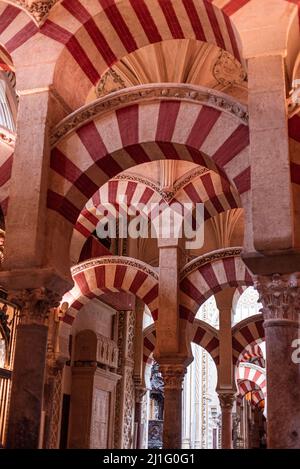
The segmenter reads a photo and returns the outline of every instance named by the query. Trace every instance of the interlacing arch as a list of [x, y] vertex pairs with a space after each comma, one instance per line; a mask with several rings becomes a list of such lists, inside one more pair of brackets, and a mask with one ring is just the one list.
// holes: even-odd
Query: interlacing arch
[[79, 264], [72, 268], [72, 275], [75, 285], [72, 290], [64, 296], [63, 301], [69, 303], [69, 308], [62, 320], [68, 324], [72, 323], [78, 311], [93, 298], [98, 298], [109, 292], [126, 292], [134, 294], [148, 306], [155, 321], [157, 319], [158, 311], [158, 273], [154, 268], [143, 262], [129, 257], [110, 256], [92, 259]]
[[[114, 216], [119, 212], [121, 203], [124, 204], [124, 195], [126, 198], [126, 205], [136, 207], [139, 203], [141, 207], [146, 205], [150, 208], [150, 204], [159, 204], [164, 203], [170, 205], [174, 203], [187, 204], [191, 206], [195, 206], [195, 199], [204, 204], [204, 219], [207, 220], [224, 211], [239, 207], [240, 203], [238, 195], [231, 187], [227, 181], [215, 172], [210, 171], [205, 168], [196, 168], [187, 173], [177, 181], [172, 192], [167, 194], [162, 191], [159, 186], [144, 177], [135, 176], [124, 173], [112, 179], [99, 189], [88, 202], [85, 207], [81, 212], [74, 229], [71, 244], [71, 251], [70, 258], [78, 261], [83, 246], [88, 237], [93, 233], [103, 215], [103, 211], [106, 207], [109, 215]], [[148, 214], [152, 221], [158, 216], [150, 210]], [[103, 209], [99, 211], [99, 205]], [[112, 208], [112, 214], [110, 208]]]
[[217, 250], [199, 257], [193, 260], [184, 267], [180, 274], [180, 317], [192, 322], [199, 308], [209, 297], [214, 295], [226, 287], [237, 287], [241, 285], [249, 286], [253, 284], [253, 279], [251, 274], [240, 257], [241, 248], [231, 248]]
[[[219, 344], [218, 331], [207, 323], [196, 318], [191, 328], [191, 332], [190, 341], [200, 346], [204, 349], [210, 354], [216, 365], [220, 364], [219, 363]], [[144, 335], [143, 358], [144, 364], [151, 363], [151, 356], [154, 350], [155, 346], [156, 337], [155, 324], [152, 324], [145, 329], [143, 335]]]

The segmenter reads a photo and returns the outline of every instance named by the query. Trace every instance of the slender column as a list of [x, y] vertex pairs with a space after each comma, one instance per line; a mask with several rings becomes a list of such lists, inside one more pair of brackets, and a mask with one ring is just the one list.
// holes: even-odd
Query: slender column
[[299, 338], [299, 303], [300, 297], [299, 274], [283, 275], [275, 274], [271, 276], [257, 277], [256, 287], [260, 295], [260, 301], [263, 305], [263, 310], [266, 344], [267, 399], [267, 430], [268, 448], [300, 448], [300, 371], [299, 364], [293, 356], [295, 349], [295, 344]]
[[222, 416], [222, 428], [221, 432], [222, 436], [222, 449], [232, 449], [232, 428], [233, 430], [232, 421], [232, 412], [233, 406], [235, 399], [235, 393], [225, 393], [219, 392], [219, 399], [221, 408]]
[[34, 449], [38, 448], [43, 394], [48, 329], [46, 322], [51, 308], [58, 306], [58, 295], [44, 288], [29, 289], [10, 295], [13, 302], [19, 305], [21, 310], [20, 323], [17, 328], [16, 346], [14, 364], [8, 426], [7, 447], [12, 448]]
[[139, 387], [135, 387], [135, 413], [136, 435], [136, 449], [142, 449], [143, 447], [143, 432], [142, 417], [142, 413], [143, 399], [146, 392], [146, 388]]
[[182, 365], [160, 365], [159, 369], [162, 374], [164, 382], [164, 412], [163, 435], [163, 447], [167, 449], [180, 449], [182, 441], [182, 395], [183, 381], [186, 371], [186, 367]]

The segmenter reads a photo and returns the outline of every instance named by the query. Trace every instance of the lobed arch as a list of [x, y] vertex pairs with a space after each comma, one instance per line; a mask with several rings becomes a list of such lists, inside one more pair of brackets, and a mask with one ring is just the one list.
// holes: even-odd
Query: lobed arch
[[252, 275], [240, 257], [241, 248], [231, 248], [217, 250], [199, 257], [188, 263], [183, 269], [180, 274], [180, 317], [192, 322], [200, 306], [211, 296], [225, 288], [230, 287], [237, 287], [241, 285], [249, 286], [253, 284], [253, 280]]
[[67, 313], [63, 316], [62, 321], [71, 326], [77, 313], [90, 299], [98, 298], [107, 293], [112, 292], [126, 292], [134, 294], [148, 306], [154, 320], [156, 320], [158, 315], [158, 273], [154, 268], [139, 260], [127, 257], [110, 256], [96, 258], [83, 262], [75, 266], [71, 269], [74, 285], [73, 289], [66, 293], [63, 298], [62, 303], [68, 302], [69, 306]]
[[[226, 103], [230, 101], [221, 93], [211, 94], [207, 89], [186, 85], [160, 85], [144, 85], [116, 92], [73, 114], [54, 129], [52, 136], [51, 174], [47, 205], [58, 216], [59, 224], [64, 224], [64, 242], [69, 246], [73, 228], [81, 211], [86, 203], [104, 183], [118, 174], [135, 165], [159, 159], [180, 159], [190, 161], [217, 172], [239, 192], [243, 203], [250, 188], [249, 145], [249, 136], [246, 110], [235, 101], [231, 101], [229, 108]], [[56, 223], [52, 220], [49, 229]], [[147, 125], [151, 118], [152, 126]]]
[[[190, 341], [200, 346], [206, 350], [210, 355], [214, 361], [217, 367], [219, 363], [219, 344], [218, 331], [214, 328], [202, 320], [196, 319], [190, 331]], [[155, 347], [156, 338], [155, 323], [149, 326], [144, 330], [143, 335], [143, 359], [144, 365], [153, 363], [151, 357]]]
[[70, 250], [71, 263], [77, 263], [84, 244], [88, 238], [94, 231], [102, 216], [97, 209], [100, 205], [107, 206], [109, 211], [109, 204], [114, 206], [114, 210], [118, 211], [119, 204], [122, 196], [127, 195], [128, 205], [162, 203], [171, 204], [175, 202], [180, 204], [185, 203], [193, 204], [198, 201], [204, 204], [204, 220], [207, 220], [224, 211], [240, 207], [239, 196], [226, 180], [216, 173], [200, 167], [188, 172], [175, 184], [173, 193], [166, 194], [153, 182], [144, 178], [124, 173], [110, 180], [95, 193], [82, 210], [73, 231]]

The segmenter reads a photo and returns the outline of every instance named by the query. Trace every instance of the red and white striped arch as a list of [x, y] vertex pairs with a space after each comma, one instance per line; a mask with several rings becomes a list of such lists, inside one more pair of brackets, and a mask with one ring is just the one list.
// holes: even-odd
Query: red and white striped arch
[[265, 397], [263, 391], [256, 384], [251, 381], [247, 380], [243, 380], [245, 381], [240, 381], [237, 386], [238, 390], [238, 395], [237, 393], [236, 401], [237, 405], [241, 405], [244, 397], [250, 392], [251, 392], [251, 405], [254, 407], [258, 407], [264, 409], [265, 403]]
[[71, 325], [78, 311], [93, 298], [98, 298], [107, 293], [124, 291], [133, 294], [142, 300], [149, 308], [154, 320], [157, 320], [158, 310], [158, 274], [156, 270], [147, 264], [141, 261], [126, 257], [111, 256], [88, 260], [72, 268], [72, 275], [75, 285], [72, 290], [64, 295], [62, 302], [69, 302], [69, 308], [67, 314], [61, 319]]
[[266, 380], [266, 373], [265, 369], [252, 364], [245, 363], [241, 363], [237, 370], [237, 374], [236, 378], [238, 383], [247, 380], [253, 383], [259, 387], [262, 391], [266, 398], [267, 393]]
[[[191, 341], [205, 349], [209, 353], [217, 366], [219, 363], [219, 344], [218, 331], [208, 324], [206, 322], [196, 319], [192, 327], [191, 334]], [[155, 347], [156, 338], [155, 323], [145, 328], [144, 333], [143, 358], [144, 364], [151, 364], [152, 361], [151, 356], [153, 352]]]
[[8, 202], [9, 198], [9, 189], [11, 174], [13, 158], [15, 140], [15, 136], [12, 132], [5, 128], [0, 127], [0, 203], [3, 214], [6, 215]]
[[215, 251], [197, 258], [185, 266], [180, 275], [180, 317], [192, 322], [200, 306], [211, 296], [228, 287], [236, 287], [240, 285], [244, 285], [249, 286], [253, 284], [253, 279], [251, 274], [240, 257], [241, 248], [229, 248]]
[[[117, 212], [118, 208], [124, 196], [126, 196], [128, 205], [147, 204], [162, 203], [164, 199], [160, 191], [160, 188], [145, 179], [140, 180], [128, 175], [124, 174], [119, 177], [112, 179], [99, 189], [87, 203], [85, 207], [80, 214], [74, 229], [71, 244], [71, 259], [77, 262], [79, 258], [82, 248], [87, 239], [95, 229], [103, 214], [96, 209], [101, 205], [109, 208], [112, 205]], [[226, 180], [214, 172], [202, 169], [193, 179], [188, 178], [185, 184], [182, 185], [171, 200], [165, 201], [169, 205], [176, 202], [181, 204], [185, 203], [195, 205], [196, 202], [204, 204], [204, 219], [206, 220], [224, 211], [239, 207], [240, 203], [238, 195]]]
[[255, 344], [248, 345], [244, 350], [241, 355], [240, 362], [248, 362], [253, 363], [261, 367], [261, 368], [265, 368], [265, 362], [261, 348], [257, 343], [253, 343]]
[[63, 95], [67, 95], [67, 100], [74, 102], [75, 97], [71, 96], [70, 83], [80, 81], [80, 87], [77, 93], [77, 107], [79, 102], [83, 103], [91, 87], [96, 85], [103, 73], [116, 62], [123, 57], [134, 51], [150, 44], [172, 39], [193, 39], [211, 43], [231, 53], [239, 60], [241, 59], [239, 35], [230, 19], [248, 0], [230, 0], [226, 1], [212, 0], [102, 0], [91, 2], [87, 0], [64, 0], [51, 11], [49, 18], [41, 28], [41, 33], [62, 44], [62, 51], [58, 60], [55, 73], [58, 91]]
[[263, 319], [262, 314], [258, 314], [253, 316], [249, 317], [235, 325], [232, 329], [232, 342], [233, 358], [233, 362], [236, 366], [240, 362], [249, 346], [252, 346], [261, 342], [265, 339], [265, 333], [263, 325]]
[[[58, 212], [74, 226], [83, 207], [104, 183], [124, 170], [141, 163], [168, 158], [187, 160], [219, 172], [235, 186], [241, 195], [250, 190], [249, 145], [249, 137], [248, 126], [233, 114], [200, 103], [181, 100], [168, 100], [157, 98], [152, 101], [146, 100], [98, 115], [94, 120], [87, 123], [68, 134], [53, 147], [51, 158], [51, 180], [48, 195], [48, 207]], [[126, 95], [137, 92], [136, 87], [130, 91]], [[108, 99], [115, 99], [116, 94]], [[138, 87], [141, 92], [144, 86]]]

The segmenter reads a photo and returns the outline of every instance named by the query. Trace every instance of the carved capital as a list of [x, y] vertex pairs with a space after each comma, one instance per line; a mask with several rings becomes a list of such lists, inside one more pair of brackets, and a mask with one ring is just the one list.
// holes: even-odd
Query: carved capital
[[231, 410], [235, 401], [236, 397], [236, 394], [234, 393], [226, 393], [220, 392], [218, 396], [219, 398], [220, 405], [222, 410], [227, 409], [227, 410]]
[[299, 278], [294, 274], [288, 275], [274, 274], [271, 276], [258, 276], [254, 284], [259, 294], [259, 301], [263, 304], [262, 312], [265, 320], [276, 319], [287, 319], [295, 321], [298, 321], [300, 309], [300, 287]]
[[47, 18], [48, 14], [50, 10], [58, 0], [14, 0], [15, 4], [20, 6], [29, 12], [30, 14], [38, 25], [41, 26]]
[[177, 389], [177, 390], [182, 389], [183, 381], [186, 371], [186, 367], [182, 365], [166, 365], [164, 364], [159, 366], [159, 370], [161, 373], [163, 377], [164, 384], [164, 388], [165, 392], [166, 390]]
[[42, 288], [29, 289], [9, 292], [8, 299], [20, 307], [20, 318], [22, 324], [45, 324], [51, 309], [59, 306], [60, 296], [56, 293], [45, 288], [41, 287]]

